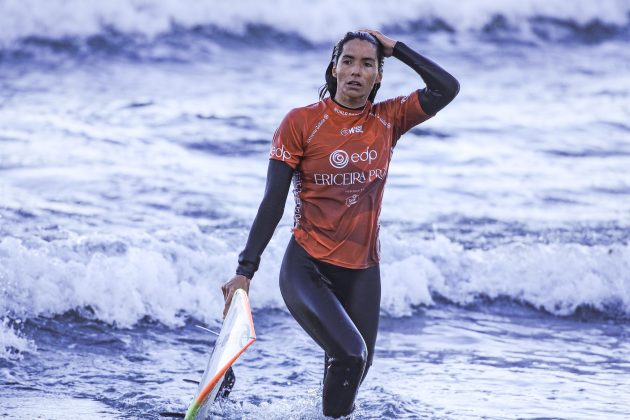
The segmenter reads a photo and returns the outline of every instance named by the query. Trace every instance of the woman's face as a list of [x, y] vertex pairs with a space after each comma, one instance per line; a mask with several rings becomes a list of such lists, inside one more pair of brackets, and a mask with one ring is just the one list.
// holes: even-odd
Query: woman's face
[[344, 44], [340, 55], [335, 66], [333, 65], [332, 74], [337, 80], [337, 88], [334, 100], [350, 107], [363, 106], [373, 88], [374, 84], [381, 81], [382, 75], [379, 71], [376, 46], [367, 41], [359, 39], [352, 39]]

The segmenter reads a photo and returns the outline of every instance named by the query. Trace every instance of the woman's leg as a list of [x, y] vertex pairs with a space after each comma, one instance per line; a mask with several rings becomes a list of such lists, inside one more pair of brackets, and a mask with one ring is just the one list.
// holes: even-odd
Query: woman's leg
[[320, 272], [318, 266], [306, 252], [292, 237], [284, 257], [280, 274], [280, 288], [287, 307], [296, 320], [302, 327], [324, 350], [329, 357], [329, 361], [324, 382], [323, 399], [323, 415], [335, 417], [347, 415], [352, 412], [357, 391], [363, 376], [368, 356], [368, 350], [364, 339], [338, 298], [331, 289], [330, 281]]
[[363, 337], [367, 347], [368, 353], [367, 361], [362, 380], [362, 382], [372, 364], [379, 323], [380, 311], [381, 286], [380, 277], [380, 268], [376, 266], [364, 270], [351, 287], [346, 297], [344, 306], [348, 314]]
[[342, 304], [346, 312], [365, 341], [368, 354], [367, 361], [362, 380], [364, 379], [372, 363], [379, 322], [381, 292], [380, 267], [376, 266], [365, 269], [357, 270], [343, 268], [320, 262], [318, 266], [323, 274], [331, 280], [333, 291]]

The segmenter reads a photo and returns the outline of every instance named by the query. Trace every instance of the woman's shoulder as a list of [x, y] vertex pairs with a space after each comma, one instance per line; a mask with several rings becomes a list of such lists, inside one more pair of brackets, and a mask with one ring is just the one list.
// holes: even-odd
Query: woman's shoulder
[[325, 100], [321, 100], [304, 106], [295, 108], [290, 111], [291, 112], [296, 112], [306, 115], [325, 111], [326, 107], [326, 105]]
[[319, 101], [314, 103], [307, 105], [291, 109], [285, 116], [284, 119], [286, 121], [290, 121], [294, 123], [303, 122], [307, 122], [312, 119], [316, 119], [326, 112], [326, 106], [324, 101]]
[[402, 95], [387, 99], [373, 104], [372, 106], [375, 111], [382, 113], [393, 112], [398, 112], [402, 108], [410, 106], [414, 106], [419, 105], [419, 91], [415, 90], [407, 95]]
[[382, 100], [373, 104], [373, 107], [385, 107], [390, 106], [394, 104], [397, 104], [404, 103], [413, 97], [413, 95], [417, 95], [417, 91], [413, 91], [407, 95], [401, 95], [394, 97]]

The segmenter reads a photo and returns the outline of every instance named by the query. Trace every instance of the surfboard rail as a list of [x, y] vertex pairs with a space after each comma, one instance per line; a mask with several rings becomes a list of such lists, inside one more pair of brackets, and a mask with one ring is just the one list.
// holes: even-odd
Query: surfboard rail
[[[190, 404], [185, 416], [186, 420], [196, 419], [197, 414], [204, 405], [212, 402], [227, 371], [241, 355], [256, 339], [251, 309], [247, 293], [242, 289], [237, 289], [234, 295], [212, 353], [198, 389], [197, 395]], [[239, 338], [238, 329], [242, 330]]]

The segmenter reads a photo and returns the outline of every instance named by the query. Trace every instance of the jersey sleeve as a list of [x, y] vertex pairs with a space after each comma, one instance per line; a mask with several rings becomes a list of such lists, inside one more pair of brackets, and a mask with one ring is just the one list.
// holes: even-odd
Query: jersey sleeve
[[269, 158], [287, 163], [291, 168], [295, 169], [299, 164], [303, 155], [303, 138], [298, 111], [294, 110], [287, 114], [275, 132], [273, 138]]
[[393, 140], [394, 146], [402, 135], [415, 126], [427, 120], [432, 117], [423, 110], [420, 103], [418, 91], [414, 91], [410, 95], [397, 97], [383, 102], [384, 108], [388, 114], [389, 119], [393, 125]]

